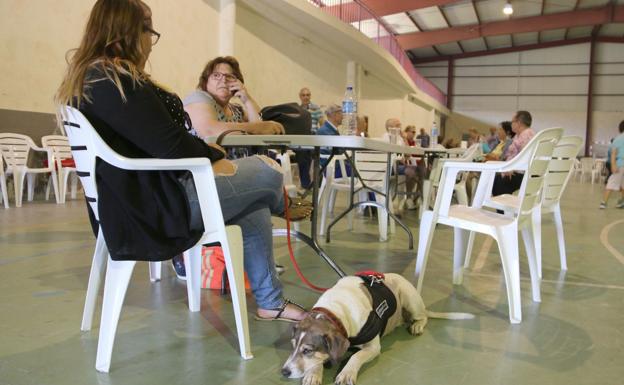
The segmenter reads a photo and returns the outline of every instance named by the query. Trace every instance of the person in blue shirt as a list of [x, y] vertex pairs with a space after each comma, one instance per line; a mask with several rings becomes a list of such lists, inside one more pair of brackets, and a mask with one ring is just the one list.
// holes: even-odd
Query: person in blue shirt
[[613, 141], [609, 148], [610, 154], [610, 168], [612, 173], [609, 177], [603, 195], [603, 199], [600, 205], [600, 209], [605, 209], [610, 195], [612, 191], [620, 191], [621, 196], [616, 206], [618, 208], [624, 208], [624, 120], [619, 123], [619, 134]]

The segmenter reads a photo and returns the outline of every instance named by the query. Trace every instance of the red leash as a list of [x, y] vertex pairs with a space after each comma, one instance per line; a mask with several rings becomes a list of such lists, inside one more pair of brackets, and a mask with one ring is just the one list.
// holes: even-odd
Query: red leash
[[293, 265], [298, 276], [302, 282], [312, 289], [316, 291], [323, 292], [329, 289], [327, 288], [320, 287], [311, 283], [303, 274], [300, 268], [295, 259], [292, 247], [291, 240], [290, 227], [289, 202], [290, 198], [288, 196], [285, 187], [283, 190], [284, 194], [285, 206], [285, 215], [287, 230], [287, 242], [289, 251], [290, 259]]

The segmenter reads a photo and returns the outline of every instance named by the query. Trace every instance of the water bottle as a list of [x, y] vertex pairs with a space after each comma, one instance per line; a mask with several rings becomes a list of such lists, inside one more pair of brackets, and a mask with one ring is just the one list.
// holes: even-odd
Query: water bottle
[[434, 120], [431, 130], [431, 142], [430, 147], [434, 148], [437, 146], [438, 142], [439, 131], [437, 127], [436, 123]]
[[353, 135], [356, 133], [357, 117], [357, 101], [355, 96], [354, 91], [352, 86], [347, 86], [342, 105], [343, 121], [342, 125], [343, 129], [341, 135]]

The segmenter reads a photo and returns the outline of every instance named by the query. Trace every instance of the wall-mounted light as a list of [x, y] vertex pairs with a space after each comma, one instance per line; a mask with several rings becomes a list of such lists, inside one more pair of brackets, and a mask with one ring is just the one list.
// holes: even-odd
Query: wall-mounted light
[[509, 15], [513, 14], [513, 8], [510, 2], [508, 1], [503, 8], [503, 12], [505, 15]]

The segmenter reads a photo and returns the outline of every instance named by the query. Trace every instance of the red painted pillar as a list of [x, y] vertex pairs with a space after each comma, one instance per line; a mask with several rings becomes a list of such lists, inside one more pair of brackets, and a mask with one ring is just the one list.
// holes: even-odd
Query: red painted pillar
[[591, 145], [592, 139], [592, 115], [593, 105], [592, 107], [593, 99], [593, 83], [594, 65], [595, 59], [596, 39], [593, 35], [590, 44], [589, 66], [588, 77], [587, 106], [586, 132], [585, 135], [586, 138], [585, 143], [585, 156], [589, 156], [589, 149]]
[[454, 60], [455, 59], [451, 58], [448, 60], [448, 64], [447, 87], [447, 94], [446, 107], [450, 110], [452, 110], [453, 88], [454, 78]]

